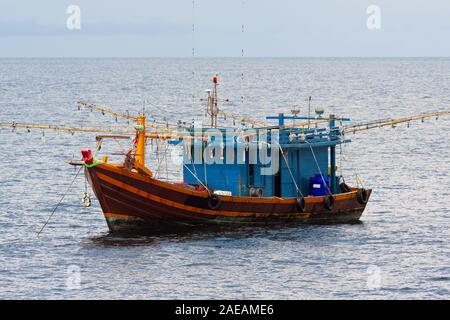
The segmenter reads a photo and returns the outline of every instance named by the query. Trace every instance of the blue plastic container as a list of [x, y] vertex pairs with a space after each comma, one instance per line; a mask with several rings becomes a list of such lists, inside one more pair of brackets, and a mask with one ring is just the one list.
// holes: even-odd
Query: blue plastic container
[[[314, 177], [310, 177], [309, 182], [309, 194], [313, 196], [323, 196], [328, 194], [329, 192], [328, 191], [330, 187], [330, 178], [329, 176], [325, 176], [324, 175], [323, 180], [321, 175], [316, 173]], [[325, 180], [326, 186], [324, 183]]]

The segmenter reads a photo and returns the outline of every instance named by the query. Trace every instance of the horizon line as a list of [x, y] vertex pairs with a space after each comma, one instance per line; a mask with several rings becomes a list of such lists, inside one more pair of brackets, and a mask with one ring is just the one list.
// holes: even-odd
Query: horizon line
[[265, 59], [269, 58], [274, 59], [390, 59], [430, 59], [428, 58], [443, 59], [450, 58], [450, 56], [439, 56], [434, 56], [250, 56], [246, 57], [236, 56], [200, 56], [196, 57], [188, 56], [0, 56], [0, 59], [90, 59], [88, 58], [95, 59], [241, 59]]

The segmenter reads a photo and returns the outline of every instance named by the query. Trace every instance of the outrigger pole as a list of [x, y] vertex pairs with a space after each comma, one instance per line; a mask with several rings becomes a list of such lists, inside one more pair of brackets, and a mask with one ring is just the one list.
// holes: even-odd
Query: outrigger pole
[[[85, 108], [92, 110], [96, 110], [100, 111], [103, 115], [105, 114], [109, 114], [117, 118], [121, 118], [125, 119], [129, 121], [137, 121], [139, 116], [131, 116], [127, 110], [127, 114], [117, 112], [108, 108], [107, 107], [95, 104], [87, 103], [83, 101], [78, 101], [77, 103], [78, 109]], [[168, 122], [163, 124], [157, 125], [156, 125], [152, 123], [145, 124], [149, 128], [153, 128], [161, 130], [165, 130], [168, 126], [171, 127], [177, 127], [178, 125], [174, 123], [170, 123]]]
[[94, 133], [105, 133], [129, 135], [133, 133], [129, 130], [123, 129], [125, 130], [117, 129], [118, 130], [112, 129], [107, 129], [96, 127], [70, 127], [58, 126], [46, 124], [19, 123], [14, 122], [8, 123], [0, 123], [0, 127], [6, 128], [7, 127], [14, 129], [18, 128], [31, 129], [51, 130], [56, 131], [63, 131], [71, 133], [77, 132]]
[[[100, 127], [87, 127], [57, 126], [49, 124], [19, 123], [13, 121], [9, 123], [0, 123], [0, 128], [10, 128], [14, 129], [21, 128], [29, 130], [34, 129], [58, 131], [73, 133], [77, 132], [88, 133], [106, 133], [127, 136], [131, 136], [135, 131], [127, 128], [121, 129], [107, 129]], [[399, 124], [430, 118], [438, 118], [442, 116], [450, 115], [450, 111], [435, 112], [415, 115], [410, 117], [381, 119], [372, 121], [364, 122], [352, 125], [344, 125], [341, 132], [344, 134], [353, 134], [371, 129], [389, 126], [395, 126]], [[208, 137], [193, 137], [187, 132], [184, 134], [176, 131], [164, 130], [160, 133], [156, 132], [151, 132], [141, 135], [141, 140], [145, 139], [178, 140], [197, 140], [208, 141]], [[141, 129], [143, 125], [144, 132], [147, 127], [144, 116], [136, 117], [137, 123], [135, 130]], [[285, 126], [283, 128], [291, 128], [307, 126], [308, 122]], [[309, 123], [312, 125], [328, 122], [329, 118], [325, 118]], [[114, 138], [117, 136], [110, 136], [104, 135], [100, 138]], [[276, 129], [280, 126], [273, 126], [272, 129]], [[338, 122], [340, 118], [335, 118]]]
[[[106, 129], [94, 127], [72, 127], [58, 126], [46, 124], [42, 124], [22, 123], [10, 122], [12, 123], [0, 123], [0, 128], [10, 128], [15, 129], [19, 128], [24, 129], [33, 129], [46, 130], [59, 131], [71, 133], [79, 132], [84, 133], [102, 133], [115, 134], [113, 135], [101, 135], [97, 136], [97, 140], [110, 138], [115, 139], [128, 139], [134, 134], [134, 130], [120, 129]], [[208, 137], [198, 137], [187, 135], [181, 135], [176, 132], [165, 132], [163, 133], [152, 132], [144, 134], [147, 139], [176, 140], [197, 140], [208, 141]]]
[[103, 106], [98, 105], [84, 102], [85, 101], [79, 101], [78, 100], [77, 105], [79, 109], [83, 107], [88, 109], [101, 111], [103, 114], [106, 113], [113, 115], [117, 117], [124, 118], [124, 119], [136, 121], [137, 117], [130, 116], [129, 114], [125, 114], [117, 112], [114, 111]]
[[450, 115], [450, 111], [441, 111], [439, 112], [435, 112], [416, 115], [408, 117], [393, 119], [391, 118], [372, 121], [350, 125], [343, 126], [342, 134], [354, 134], [357, 132], [365, 131], [370, 129], [379, 128], [387, 126], [391, 126], [394, 127], [399, 124], [406, 123], [408, 124], [413, 121], [422, 120], [429, 118], [436, 118], [436, 120], [440, 116]]

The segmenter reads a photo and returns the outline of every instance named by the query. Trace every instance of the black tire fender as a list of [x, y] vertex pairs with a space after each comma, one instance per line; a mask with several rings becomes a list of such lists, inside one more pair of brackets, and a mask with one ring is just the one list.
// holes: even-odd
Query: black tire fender
[[358, 203], [359, 203], [363, 205], [367, 203], [368, 199], [367, 191], [363, 188], [359, 188], [357, 191], [357, 197]]
[[327, 195], [324, 200], [325, 208], [330, 211], [332, 210], [334, 205], [335, 201], [334, 197], [331, 195]]
[[341, 193], [347, 193], [351, 191], [351, 188], [344, 182], [343, 182], [339, 184], [339, 189]]
[[306, 208], [306, 202], [304, 197], [297, 197], [296, 200], [296, 207], [298, 212], [304, 212]]
[[217, 195], [216, 194], [212, 194], [208, 199], [208, 207], [212, 210], [218, 210], [220, 207], [222, 203], [222, 202], [221, 198]]

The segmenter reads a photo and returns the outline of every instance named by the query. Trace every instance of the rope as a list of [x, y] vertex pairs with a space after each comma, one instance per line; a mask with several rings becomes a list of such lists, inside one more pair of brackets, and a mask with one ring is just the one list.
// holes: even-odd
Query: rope
[[321, 176], [322, 180], [330, 195], [332, 195], [332, 193], [325, 181], [321, 170], [316, 157], [312, 147], [310, 143], [309, 142], [305, 140], [308, 144], [309, 145], [314, 159], [317, 167]]
[[[169, 146], [169, 144], [166, 144], [166, 147], [164, 152], [163, 157], [158, 160], [157, 168], [155, 174], [155, 179], [157, 178], [159, 171], [161, 165], [163, 160], [166, 159], [167, 155], [167, 153], [166, 152]], [[159, 152], [158, 153], [159, 155]]]
[[208, 184], [207, 177], [207, 173], [206, 162], [204, 158], [203, 157], [204, 172], [206, 186]]
[[166, 159], [165, 164], [166, 176], [166, 180], [169, 181], [169, 173], [168, 169], [167, 156], [167, 151], [169, 147], [169, 144], [167, 144], [167, 146], [164, 152], [164, 159]]
[[291, 177], [296, 188], [298, 194], [300, 194], [303, 198], [304, 196], [299, 188], [297, 184], [290, 168], [287, 160], [284, 154], [284, 152], [280, 144], [278, 144], [280, 150], [282, 154], [284, 160], [288, 169], [288, 171]]
[[97, 142], [95, 151], [94, 156], [97, 156], [98, 151], [100, 151], [102, 144], [102, 139], [98, 140]]
[[192, 59], [192, 111], [194, 110], [195, 104], [195, 0], [192, 0], [192, 17], [191, 15], [192, 23], [192, 40], [191, 38], [192, 44], [192, 53], [191, 51]]
[[[244, 83], [244, 71], [243, 67], [244, 63], [244, 54], [245, 34], [245, 30], [244, 17], [242, 17], [241, 36], [242, 43], [241, 54], [241, 79], [240, 83], [241, 99], [241, 107], [244, 107], [244, 93], [243, 89]], [[244, 15], [245, 9], [245, 0], [242, 0], [241, 5], [241, 9], [242, 15]]]
[[195, 174], [196, 176], [197, 174], [196, 168], [194, 164], [194, 159], [192, 157], [194, 156], [192, 155], [191, 159], [191, 163], [193, 167]]
[[81, 166], [66, 191], [63, 195], [60, 200], [55, 207], [48, 218], [37, 234], [37, 237], [40, 237], [39, 236], [47, 225], [54, 214], [70, 190], [79, 174], [83, 166]]
[[121, 150], [122, 153], [126, 153], [125, 149], [123, 147], [121, 143], [120, 145], [120, 143], [116, 138], [112, 139], [115, 141]]
[[354, 167], [352, 162], [345, 157], [345, 154], [343, 145], [341, 145], [342, 147], [342, 157], [345, 163], [347, 163], [347, 161], [350, 165], [350, 167], [355, 177], [356, 183], [357, 183], [357, 187], [361, 187], [364, 188], [364, 184], [362, 180], [359, 176], [355, 168]]
[[183, 164], [183, 165], [194, 177], [199, 183], [202, 187], [204, 187], [206, 191], [207, 191], [210, 196], [211, 196], [211, 192], [208, 187], [204, 184], [203, 183], [197, 176], [197, 175], [192, 172], [189, 168], [189, 167], [186, 166], [186, 164]]

